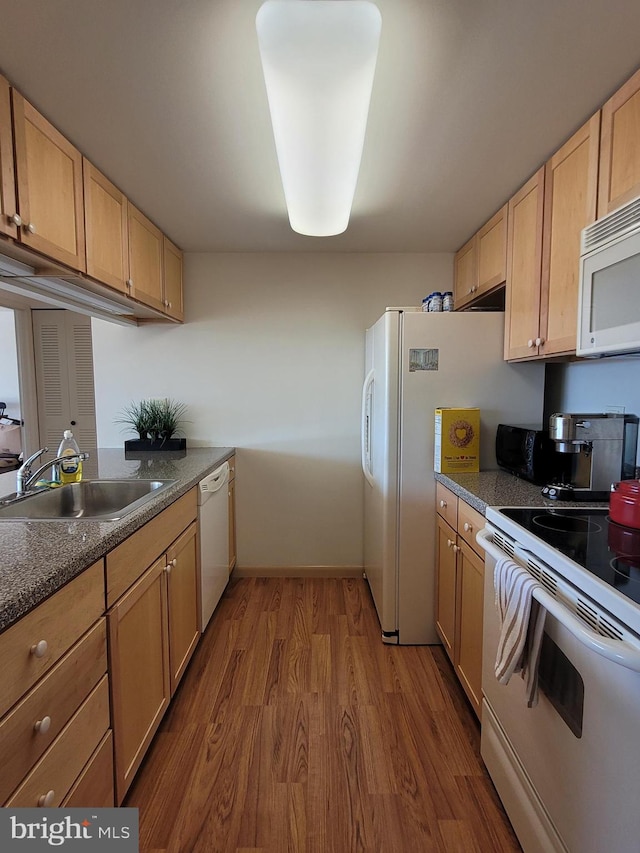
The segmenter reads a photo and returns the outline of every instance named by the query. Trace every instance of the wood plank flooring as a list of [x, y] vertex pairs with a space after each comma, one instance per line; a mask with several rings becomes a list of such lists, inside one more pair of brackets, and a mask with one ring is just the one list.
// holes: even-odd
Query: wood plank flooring
[[281, 853], [441, 853], [514, 853], [521, 850], [479, 756], [479, 727], [441, 647], [395, 647], [381, 643], [379, 625], [366, 581], [355, 579], [248, 578], [230, 582], [124, 804], [140, 808], [140, 850], [146, 853]]

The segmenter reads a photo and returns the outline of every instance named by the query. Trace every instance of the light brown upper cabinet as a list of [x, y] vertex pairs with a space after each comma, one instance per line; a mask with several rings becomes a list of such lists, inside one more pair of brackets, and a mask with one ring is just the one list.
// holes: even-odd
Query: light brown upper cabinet
[[183, 321], [183, 285], [182, 276], [183, 254], [159, 229], [128, 201], [125, 195], [85, 158], [83, 162], [86, 236], [87, 274], [153, 308], [158, 308], [173, 319]]
[[606, 102], [602, 109], [602, 123], [597, 216], [601, 217], [640, 195], [640, 69]]
[[18, 197], [19, 239], [26, 245], [81, 272], [86, 269], [83, 199], [82, 158], [80, 152], [26, 100], [13, 88], [12, 95], [15, 159]]
[[129, 263], [128, 248], [127, 200], [124, 194], [87, 160], [83, 157], [83, 167], [86, 243], [86, 268], [87, 274], [123, 293], [128, 293], [127, 283]]
[[149, 306], [165, 311], [163, 292], [163, 260], [164, 252], [162, 232], [130, 202], [128, 202], [129, 267], [128, 289], [131, 296]]
[[581, 230], [595, 220], [596, 210], [600, 116], [598, 112], [570, 138], [509, 202], [507, 254], [507, 280], [505, 326], [505, 359], [514, 360], [575, 353], [580, 245]]
[[480, 230], [477, 235], [477, 253], [478, 281], [475, 297], [481, 296], [506, 281], [508, 205], [504, 205]]
[[596, 209], [600, 116], [598, 112], [575, 134], [560, 149], [546, 164], [543, 241], [540, 338], [539, 354], [546, 356], [575, 352], [577, 315], [581, 230], [596, 219]]
[[454, 309], [458, 310], [473, 300], [478, 281], [477, 250], [476, 234], [466, 244], [459, 249], [454, 258]]
[[505, 359], [509, 360], [529, 357], [537, 352], [539, 333], [543, 214], [544, 166], [519, 190], [509, 203], [507, 256], [508, 260], [505, 321]]
[[11, 117], [10, 87], [6, 79], [0, 76], [0, 233], [13, 237], [17, 237], [17, 218], [13, 152], [13, 137]]
[[454, 293], [455, 309], [458, 310], [502, 284], [506, 279], [507, 225], [508, 206], [504, 205], [456, 254], [454, 264]]
[[183, 254], [165, 235], [164, 240], [164, 291], [163, 295], [164, 309], [168, 315], [181, 322], [184, 318], [183, 307]]

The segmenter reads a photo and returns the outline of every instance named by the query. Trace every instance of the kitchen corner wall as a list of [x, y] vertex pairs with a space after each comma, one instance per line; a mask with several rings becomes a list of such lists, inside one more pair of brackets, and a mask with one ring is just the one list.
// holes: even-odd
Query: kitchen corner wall
[[[603, 412], [613, 410], [613, 407], [624, 407], [625, 413], [634, 414], [640, 417], [640, 357], [617, 356], [603, 359], [586, 359], [564, 364], [548, 364], [546, 368], [545, 401], [545, 418], [556, 412]], [[636, 463], [640, 466], [640, 444]]]
[[104, 447], [121, 447], [126, 436], [114, 419], [127, 403], [150, 397], [170, 397], [187, 404], [187, 435], [189, 445], [237, 446], [237, 512], [238, 564], [240, 568], [329, 567], [339, 570], [362, 567], [362, 493], [359, 444], [361, 391], [364, 363], [364, 332], [389, 305], [416, 305], [433, 290], [451, 289], [454, 256], [447, 254], [264, 254], [186, 254], [185, 259], [185, 325], [177, 326], [150, 325], [132, 329], [94, 320], [93, 327], [98, 443]]

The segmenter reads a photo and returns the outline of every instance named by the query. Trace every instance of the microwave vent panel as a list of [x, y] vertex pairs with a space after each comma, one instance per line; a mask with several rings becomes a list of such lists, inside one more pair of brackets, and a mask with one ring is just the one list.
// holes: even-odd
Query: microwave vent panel
[[640, 227], [640, 196], [590, 225], [582, 231], [581, 244], [581, 254], [585, 254], [599, 248], [620, 237]]

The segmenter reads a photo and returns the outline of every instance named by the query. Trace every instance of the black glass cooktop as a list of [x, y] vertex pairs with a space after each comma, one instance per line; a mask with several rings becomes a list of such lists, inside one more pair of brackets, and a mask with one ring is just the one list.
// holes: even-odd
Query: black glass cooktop
[[593, 509], [571, 508], [562, 509], [524, 508], [504, 508], [500, 512], [567, 556], [603, 581], [609, 584], [635, 602], [640, 604], [640, 530], [620, 526], [610, 521], [607, 508]]

